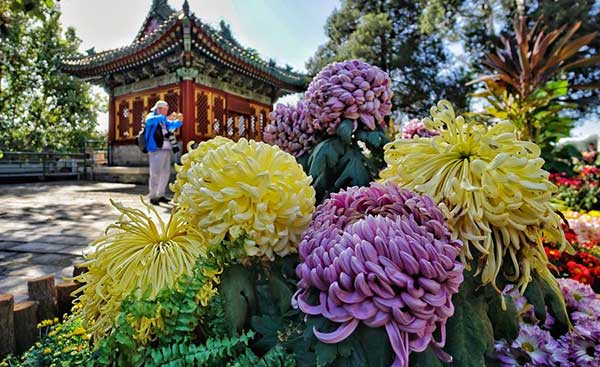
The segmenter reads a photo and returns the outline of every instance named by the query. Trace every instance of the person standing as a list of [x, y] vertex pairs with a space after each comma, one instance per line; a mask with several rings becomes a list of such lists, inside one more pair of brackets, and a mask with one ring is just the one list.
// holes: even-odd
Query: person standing
[[172, 150], [174, 148], [168, 138], [173, 131], [182, 126], [182, 115], [179, 113], [176, 119], [172, 114], [171, 118], [167, 118], [169, 107], [167, 101], [159, 100], [155, 104], [146, 118], [144, 132], [149, 158], [149, 197], [151, 205], [159, 205], [160, 202], [166, 202], [170, 201], [165, 197], [165, 191], [170, 177], [171, 159]]

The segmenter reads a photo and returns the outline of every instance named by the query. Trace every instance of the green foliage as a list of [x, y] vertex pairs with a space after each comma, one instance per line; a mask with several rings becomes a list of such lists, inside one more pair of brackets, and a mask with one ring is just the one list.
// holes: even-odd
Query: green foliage
[[55, 6], [55, 0], [13, 0], [0, 2], [0, 40], [11, 35], [14, 29], [18, 27], [18, 22], [24, 18], [37, 18], [42, 20], [46, 18], [47, 12]]
[[235, 360], [227, 364], [227, 367], [296, 367], [296, 362], [294, 356], [286, 352], [282, 346], [278, 345], [265, 354], [261, 359], [249, 348], [246, 349], [244, 353]]
[[87, 366], [92, 352], [89, 341], [89, 337], [82, 325], [82, 320], [76, 314], [66, 317], [62, 323], [58, 323], [58, 319], [50, 320], [45, 321], [38, 326], [40, 333], [40, 341], [33, 346], [19, 357], [9, 355], [0, 365], [1, 366], [21, 367], [40, 366]]
[[230, 357], [234, 357], [237, 353], [238, 346], [247, 346], [254, 334], [251, 330], [238, 336], [230, 337], [224, 337], [219, 339], [209, 338], [202, 345], [184, 344], [168, 344], [160, 348], [153, 348], [150, 353], [151, 359], [145, 362], [144, 366], [167, 366], [171, 367], [188, 366], [223, 366]]
[[565, 113], [575, 105], [563, 101], [562, 98], [567, 95], [568, 85], [566, 79], [547, 83], [526, 97], [521, 98], [510, 93], [501, 86], [492, 82], [488, 82], [488, 89], [473, 96], [484, 98], [488, 105], [481, 115], [486, 119], [493, 121], [502, 120], [508, 120], [514, 124], [521, 138], [532, 140], [544, 151], [552, 149], [554, 143], [560, 138], [569, 136], [571, 130], [574, 126], [574, 121]]
[[247, 269], [240, 265], [232, 265], [223, 272], [221, 279], [220, 293], [223, 301], [224, 313], [228, 331], [232, 335], [240, 331], [244, 328], [246, 321], [255, 307], [256, 299], [254, 292], [254, 286], [252, 282], [254, 278], [251, 273]]
[[374, 131], [363, 129], [361, 125], [357, 130], [353, 132], [354, 122], [350, 120], [343, 120], [338, 127], [335, 136], [323, 140], [310, 152], [305, 169], [313, 178], [313, 186], [316, 192], [317, 202], [322, 201], [331, 193], [350, 186], [365, 186], [378, 177], [379, 172], [385, 163], [383, 159], [383, 147], [389, 140], [382, 128], [378, 126]]
[[553, 173], [564, 173], [570, 176], [574, 174], [574, 166], [575, 168], [574, 160], [581, 161], [582, 157], [581, 153], [578, 149], [571, 145], [566, 145], [559, 149], [557, 149], [551, 145], [547, 145], [542, 148], [541, 156], [545, 162], [543, 168], [547, 171]]
[[459, 367], [479, 367], [485, 365], [486, 355], [493, 350], [494, 333], [493, 326], [488, 316], [488, 307], [487, 298], [481, 295], [476, 295], [476, 281], [470, 273], [465, 273], [465, 280], [462, 284], [458, 294], [454, 295], [452, 300], [455, 308], [454, 316], [449, 319], [447, 325], [447, 331], [445, 351], [452, 356], [453, 360], [449, 365]]
[[[49, 7], [34, 5], [44, 15], [38, 18], [25, 15], [20, 12], [11, 12], [11, 22], [10, 31], [0, 44], [0, 107], [0, 149], [7, 151], [18, 150], [41, 151], [45, 149], [60, 151], [78, 151], [83, 148], [85, 140], [92, 136], [97, 124], [96, 115], [105, 108], [105, 102], [91, 92], [91, 86], [86, 82], [60, 72], [60, 62], [62, 58], [76, 55], [80, 41], [72, 28], [63, 31], [59, 19], [59, 13]], [[35, 2], [23, 0], [16, 2], [22, 4]]]
[[[448, 41], [461, 45], [462, 61], [467, 69], [467, 73], [474, 75], [483, 72], [482, 58], [499, 42], [499, 35], [511, 37], [515, 34], [511, 23], [517, 15], [527, 15], [531, 26], [541, 15], [548, 30], [552, 30], [580, 21], [582, 26], [574, 33], [574, 39], [600, 30], [600, 14], [597, 10], [598, 0], [541, 0], [525, 1], [503, 0], [419, 0], [424, 9], [418, 15], [419, 27], [422, 32], [440, 37]], [[576, 103], [579, 112], [598, 112], [597, 108], [600, 97], [600, 89], [586, 88], [569, 89], [567, 99]], [[600, 67], [593, 65], [572, 70], [565, 75], [570, 85], [581, 84], [597, 86], [600, 80]], [[588, 46], [580, 52], [585, 56], [598, 55], [600, 48], [600, 37], [595, 37]]]
[[[223, 302], [218, 300], [211, 307], [204, 307], [198, 303], [197, 296], [210, 279], [209, 274], [216, 272], [239, 257], [243, 250], [244, 236], [233, 241], [224, 241], [206, 258], [198, 261], [191, 276], [181, 276], [176, 287], [162, 290], [155, 299], [141, 298], [130, 296], [124, 300], [113, 333], [99, 342], [95, 358], [96, 365], [107, 366], [114, 365], [141, 366], [154, 360], [159, 355], [178, 360], [178, 355], [171, 353], [173, 349], [189, 351], [198, 358], [221, 357], [230, 354], [230, 343], [238, 343], [244, 339], [219, 340], [225, 335], [221, 333], [227, 324], [224, 319], [218, 320], [214, 319], [204, 329], [200, 323], [211, 317], [225, 316], [214, 308]], [[159, 312], [164, 323], [163, 327], [155, 331], [156, 342], [149, 346], [140, 345], [136, 339], [136, 331], [131, 325], [136, 321], [155, 317]], [[205, 344], [210, 340], [214, 340], [212, 344]]]
[[394, 107], [414, 118], [427, 114], [429, 107], [442, 98], [451, 100], [453, 105], [461, 107], [466, 105], [466, 90], [464, 86], [465, 77], [444, 48], [441, 34], [430, 34], [421, 32], [415, 24], [425, 7], [424, 2], [408, 0], [395, 1], [391, 0], [343, 0], [340, 5], [328, 18], [325, 28], [328, 39], [309, 60], [306, 65], [309, 73], [315, 74], [330, 62], [356, 58], [377, 66], [388, 72], [392, 78], [392, 88], [394, 92]]

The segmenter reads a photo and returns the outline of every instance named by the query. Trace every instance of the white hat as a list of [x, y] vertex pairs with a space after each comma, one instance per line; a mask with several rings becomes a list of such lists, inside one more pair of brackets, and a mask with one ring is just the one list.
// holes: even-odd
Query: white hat
[[151, 111], [155, 111], [158, 108], [163, 107], [167, 107], [169, 106], [167, 102], [163, 100], [160, 100], [155, 103], [154, 107], [151, 108]]

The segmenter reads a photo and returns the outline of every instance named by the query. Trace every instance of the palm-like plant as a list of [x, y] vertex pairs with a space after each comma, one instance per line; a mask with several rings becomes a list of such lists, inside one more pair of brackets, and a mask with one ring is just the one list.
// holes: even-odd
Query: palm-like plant
[[[558, 99], [566, 94], [568, 86], [566, 81], [560, 82], [557, 79], [568, 70], [579, 67], [590, 66], [600, 63], [600, 55], [585, 57], [581, 55], [580, 50], [590, 43], [596, 36], [596, 32], [576, 38], [573, 37], [582, 24], [578, 22], [571, 26], [566, 25], [550, 32], [543, 25], [543, 20], [540, 16], [529, 30], [525, 16], [513, 21], [515, 35], [513, 39], [501, 38], [502, 46], [487, 55], [482, 63], [492, 72], [467, 83], [484, 82], [487, 90], [474, 96], [485, 97], [491, 106], [487, 108], [487, 114], [493, 117], [510, 120], [517, 126], [521, 139], [528, 139], [542, 144], [550, 138], [556, 138], [553, 133], [544, 135], [544, 129], [558, 132], [562, 135], [569, 130], [572, 121], [558, 117], [558, 112], [572, 106]], [[574, 88], [594, 88], [589, 86], [570, 86]], [[561, 124], [561, 127], [551, 127], [550, 124]]]

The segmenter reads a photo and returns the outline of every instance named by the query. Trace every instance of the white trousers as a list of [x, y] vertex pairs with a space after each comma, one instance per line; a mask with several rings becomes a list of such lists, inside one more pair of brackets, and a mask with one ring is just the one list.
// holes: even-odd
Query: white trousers
[[162, 149], [154, 152], [149, 152], [149, 199], [159, 198], [165, 195], [165, 191], [170, 177], [171, 159], [171, 150], [166, 150]]

